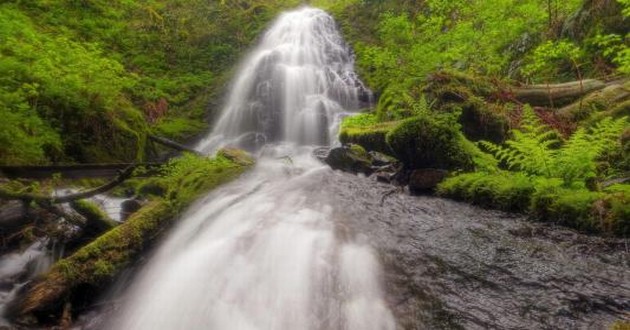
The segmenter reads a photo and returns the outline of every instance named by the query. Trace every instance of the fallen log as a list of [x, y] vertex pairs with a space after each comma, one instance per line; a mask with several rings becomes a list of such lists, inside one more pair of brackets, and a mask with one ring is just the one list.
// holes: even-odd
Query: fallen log
[[[111, 164], [82, 164], [60, 165], [30, 166], [0, 166], [0, 175], [11, 178], [47, 179], [59, 175], [64, 179], [102, 178], [115, 177], [123, 170], [131, 166], [142, 167], [149, 169], [159, 168], [165, 163], [113, 163]], [[143, 175], [150, 175], [149, 172]]]
[[84, 233], [83, 235], [85, 239], [92, 240], [104, 233], [112, 229], [119, 224], [111, 218], [93, 202], [86, 200], [77, 200], [70, 202], [70, 205], [75, 211], [87, 220], [83, 229]]
[[570, 121], [578, 121], [586, 119], [594, 112], [607, 110], [616, 104], [630, 99], [630, 84], [626, 83], [624, 84], [613, 84], [602, 89], [592, 93], [581, 99], [562, 108], [557, 110], [558, 115]]
[[199, 155], [204, 155], [198, 151], [194, 149], [179, 143], [166, 138], [153, 135], [148, 135], [148, 136], [150, 140], [170, 148], [180, 151], [193, 153]]
[[527, 85], [513, 88], [511, 92], [516, 100], [522, 103], [526, 103], [535, 106], [556, 107], [569, 104], [590, 93], [602, 89], [606, 87], [606, 83], [593, 79], [577, 81], [567, 83], [555, 84]]
[[[68, 257], [57, 262], [50, 271], [27, 285], [24, 290], [6, 309], [6, 315], [13, 319], [29, 314], [45, 318], [52, 314], [60, 316], [65, 303], [73, 297], [81, 297], [85, 301], [81, 290], [87, 290], [92, 293], [107, 286], [125, 269], [129, 266], [148, 248], [153, 244], [160, 235], [176, 221], [180, 213], [201, 194], [235, 178], [253, 165], [252, 159], [236, 152], [220, 153], [218, 162], [209, 160], [210, 164], [199, 170], [195, 167], [189, 167], [186, 173], [177, 172], [171, 177], [164, 177], [178, 193], [168, 194], [170, 198], [161, 198], [151, 201], [122, 224], [114, 228]], [[201, 181], [196, 184], [179, 184], [183, 182], [189, 182], [191, 177]]]
[[38, 203], [51, 204], [67, 203], [73, 201], [92, 197], [99, 194], [109, 191], [131, 177], [136, 166], [132, 165], [123, 170], [115, 179], [103, 185], [93, 189], [83, 192], [56, 197], [57, 196], [48, 196], [26, 193], [19, 193], [10, 191], [0, 188], [0, 199], [9, 200], [33, 201]]

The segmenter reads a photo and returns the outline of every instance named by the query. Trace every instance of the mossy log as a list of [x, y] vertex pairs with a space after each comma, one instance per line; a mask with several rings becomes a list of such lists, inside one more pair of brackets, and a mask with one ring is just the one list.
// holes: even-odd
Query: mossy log
[[86, 222], [83, 228], [83, 239], [88, 240], [92, 240], [102, 234], [112, 229], [118, 225], [118, 223], [112, 219], [93, 202], [86, 200], [78, 200], [70, 203], [70, 206], [79, 214], [85, 218]]
[[[70, 256], [57, 262], [50, 271], [30, 283], [22, 294], [8, 308], [7, 316], [15, 318], [29, 314], [41, 315], [60, 314], [64, 302], [73, 300], [73, 295], [78, 288], [102, 288], [112, 281], [123, 270], [134, 262], [178, 217], [182, 211], [203, 193], [237, 177], [253, 164], [253, 160], [241, 153], [231, 150], [218, 153], [216, 160], [198, 160], [205, 163], [187, 163], [174, 170], [170, 177], [165, 178], [177, 193], [169, 193], [170, 198], [160, 198], [150, 202], [122, 224], [109, 231]], [[196, 181], [194, 185], [188, 182], [192, 177]]]
[[605, 88], [606, 84], [601, 81], [593, 79], [577, 81], [567, 83], [555, 84], [527, 85], [513, 88], [511, 92], [516, 100], [520, 102], [529, 104], [533, 106], [541, 106], [556, 107], [569, 104], [588, 94]]
[[575, 102], [558, 110], [557, 113], [561, 117], [571, 121], [579, 121], [587, 119], [595, 112], [604, 111], [615, 108], [615, 105], [630, 99], [630, 83], [626, 82], [623, 84], [613, 84], [601, 90], [594, 92]]

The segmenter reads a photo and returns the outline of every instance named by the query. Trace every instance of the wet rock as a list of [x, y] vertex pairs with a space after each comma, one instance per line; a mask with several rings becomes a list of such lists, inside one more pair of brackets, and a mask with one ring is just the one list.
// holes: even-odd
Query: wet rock
[[437, 185], [445, 179], [448, 174], [448, 171], [440, 169], [418, 169], [413, 171], [412, 171], [409, 177], [409, 189], [411, 193], [416, 194], [430, 193], [433, 192]]
[[380, 152], [376, 151], [370, 151], [368, 154], [370, 157], [372, 161], [372, 165], [377, 167], [394, 165], [399, 164], [399, 161], [395, 158]]
[[319, 160], [323, 162], [325, 162], [330, 152], [331, 148], [327, 147], [320, 147], [313, 150], [313, 156], [314, 156]]
[[139, 210], [144, 204], [145, 203], [137, 199], [129, 199], [121, 203], [121, 220], [124, 221], [128, 219], [131, 215]]
[[357, 145], [349, 145], [331, 149], [325, 160], [325, 162], [334, 169], [355, 173], [361, 173], [369, 175], [375, 170], [372, 167], [372, 161], [368, 153], [361, 147]]

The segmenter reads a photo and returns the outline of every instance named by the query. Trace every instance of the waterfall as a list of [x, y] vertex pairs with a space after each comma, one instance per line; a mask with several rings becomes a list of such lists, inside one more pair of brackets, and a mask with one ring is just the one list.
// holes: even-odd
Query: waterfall
[[205, 329], [234, 330], [325, 330], [330, 329], [383, 330], [396, 329], [396, 323], [384, 297], [381, 268], [377, 255], [362, 236], [348, 231], [340, 212], [331, 206], [335, 196], [320, 188], [323, 181], [336, 179], [334, 172], [311, 156], [313, 145], [327, 145], [334, 137], [336, 123], [344, 112], [357, 109], [367, 92], [354, 73], [352, 56], [336, 29], [334, 20], [322, 10], [305, 7], [280, 16], [264, 36], [259, 45], [243, 63], [223, 112], [212, 133], [198, 148], [210, 152], [224, 145], [235, 145], [255, 151], [260, 150], [256, 168], [236, 181], [212, 192], [189, 209], [134, 281], [123, 298], [125, 302], [105, 328], [115, 330]]
[[334, 19], [322, 10], [307, 7], [283, 14], [266, 33], [259, 44], [242, 66], [232, 87], [227, 104], [208, 138], [202, 141], [198, 148], [204, 151], [213, 151], [225, 145], [233, 145], [253, 151], [268, 143], [286, 141], [303, 145], [327, 145], [335, 138], [340, 117], [345, 111], [357, 110], [362, 103], [369, 102], [371, 95], [355, 74], [352, 54], [337, 31]]

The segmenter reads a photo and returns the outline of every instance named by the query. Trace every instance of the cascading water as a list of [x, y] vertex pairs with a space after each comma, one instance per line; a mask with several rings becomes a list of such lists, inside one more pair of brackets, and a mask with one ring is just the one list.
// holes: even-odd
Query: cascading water
[[283, 14], [264, 36], [260, 44], [244, 63], [231, 90], [227, 104], [209, 137], [200, 143], [199, 150], [214, 151], [220, 146], [235, 145], [251, 150], [255, 150], [266, 144], [279, 141], [293, 142], [304, 145], [328, 145], [334, 138], [339, 117], [344, 111], [355, 110], [364, 102], [369, 102], [371, 95], [355, 74], [352, 54], [337, 31], [334, 19], [323, 11], [309, 7]]
[[311, 156], [312, 146], [330, 143], [339, 116], [346, 110], [356, 109], [365, 90], [354, 73], [351, 53], [336, 30], [333, 19], [323, 11], [306, 7], [281, 16], [265, 35], [259, 46], [247, 60], [239, 73], [226, 107], [214, 130], [198, 148], [210, 152], [224, 145], [236, 145], [253, 150], [262, 149], [255, 169], [237, 181], [214, 192], [191, 208], [132, 285], [117, 316], [107, 325], [107, 329], [291, 329], [330, 329], [383, 330], [396, 328], [396, 323], [383, 297], [380, 264], [364, 238], [356, 237], [345, 228], [339, 211], [331, 206], [334, 196], [316, 188], [332, 171]]

